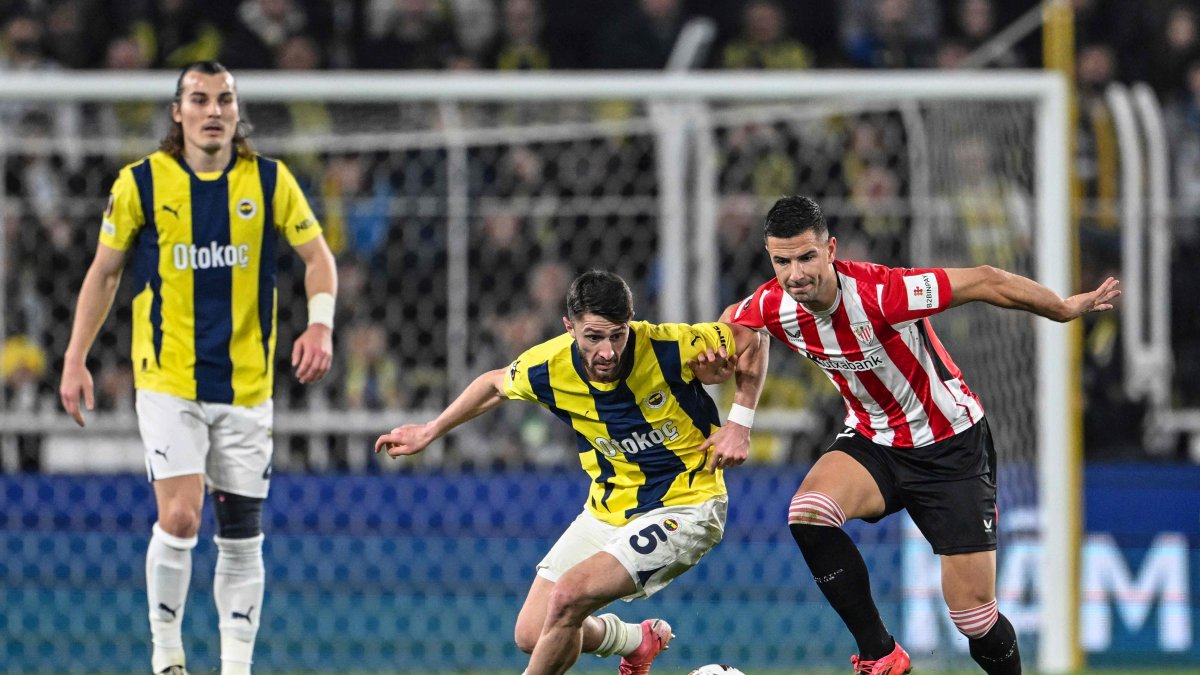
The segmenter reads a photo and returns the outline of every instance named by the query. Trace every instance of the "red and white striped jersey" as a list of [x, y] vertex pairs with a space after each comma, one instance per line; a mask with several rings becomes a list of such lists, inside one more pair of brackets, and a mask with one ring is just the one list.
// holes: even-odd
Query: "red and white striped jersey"
[[811, 311], [790, 297], [775, 279], [763, 284], [737, 307], [732, 321], [756, 329], [765, 327], [774, 337], [819, 365], [842, 394], [847, 408], [846, 424], [880, 445], [908, 448], [921, 447], [965, 431], [983, 418], [983, 407], [962, 378], [961, 373], [937, 337], [927, 318], [950, 307], [951, 289], [945, 270], [891, 268], [875, 264], [834, 260], [839, 295], [830, 309], [819, 313]]

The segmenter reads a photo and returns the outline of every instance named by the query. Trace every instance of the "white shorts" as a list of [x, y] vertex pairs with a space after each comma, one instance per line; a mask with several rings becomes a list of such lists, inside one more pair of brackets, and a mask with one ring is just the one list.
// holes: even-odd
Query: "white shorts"
[[213, 489], [249, 497], [264, 498], [268, 495], [273, 447], [273, 404], [270, 400], [253, 407], [195, 401], [153, 391], [137, 390], [136, 407], [139, 429], [145, 448], [145, 459], [148, 476], [151, 481], [185, 475], [202, 474]]
[[624, 525], [616, 526], [602, 522], [585, 510], [573, 522], [560, 537], [536, 568], [538, 575], [554, 583], [570, 568], [601, 551], [609, 552], [624, 566], [639, 590], [623, 599], [628, 600], [650, 596], [665, 587], [675, 578], [692, 567], [723, 538], [728, 500], [723, 496], [695, 505], [665, 507], [640, 515]]

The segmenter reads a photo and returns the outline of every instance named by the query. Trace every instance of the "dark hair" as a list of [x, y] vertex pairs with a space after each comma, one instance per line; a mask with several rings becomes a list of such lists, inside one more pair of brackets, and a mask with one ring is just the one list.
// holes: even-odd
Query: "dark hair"
[[764, 222], [764, 237], [789, 238], [811, 231], [820, 239], [828, 236], [828, 226], [820, 206], [811, 198], [796, 195], [779, 198], [769, 211]]
[[[190, 72], [199, 72], [206, 75], [215, 75], [229, 72], [227, 68], [217, 61], [211, 60], [188, 63], [181, 71], [177, 80], [176, 89], [172, 101], [173, 105], [178, 105], [182, 103], [184, 77]], [[172, 116], [172, 125], [160, 143], [159, 150], [178, 158], [182, 157], [184, 146], [184, 137], [181, 123], [175, 122]], [[251, 131], [251, 127], [244, 117], [239, 121], [232, 140], [238, 155], [248, 157], [253, 156], [255, 151], [248, 138]]]
[[632, 293], [624, 280], [614, 273], [598, 270], [591, 270], [579, 276], [572, 282], [568, 291], [566, 305], [568, 318], [573, 321], [585, 314], [590, 313], [603, 318], [615, 324], [627, 323], [633, 316]]

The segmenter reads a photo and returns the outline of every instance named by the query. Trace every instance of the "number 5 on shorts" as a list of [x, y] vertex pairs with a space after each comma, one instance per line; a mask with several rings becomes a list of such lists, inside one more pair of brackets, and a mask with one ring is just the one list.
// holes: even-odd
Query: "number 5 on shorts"
[[652, 552], [657, 548], [659, 541], [663, 542], [667, 542], [667, 535], [658, 523], [650, 525], [643, 529], [637, 534], [631, 536], [629, 542], [631, 547], [636, 551], [642, 554], [648, 554]]

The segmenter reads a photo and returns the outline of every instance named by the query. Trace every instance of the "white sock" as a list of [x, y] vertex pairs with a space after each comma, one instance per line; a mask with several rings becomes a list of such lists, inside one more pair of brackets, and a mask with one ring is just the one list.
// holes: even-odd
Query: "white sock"
[[219, 550], [214, 580], [214, 597], [218, 612], [221, 641], [222, 675], [249, 675], [255, 641], [260, 622], [264, 593], [265, 572], [262, 554], [263, 534], [245, 539], [213, 538]]
[[597, 656], [604, 657], [611, 656], [615, 654], [623, 656], [633, 652], [641, 644], [642, 636], [641, 625], [622, 622], [615, 614], [608, 613], [595, 617], [602, 622], [605, 628], [605, 632], [600, 645], [593, 653]]
[[190, 581], [192, 562], [192, 549], [197, 545], [198, 537], [180, 538], [166, 533], [156, 521], [152, 529], [152, 536], [146, 553], [146, 571], [149, 618], [152, 636], [152, 672], [157, 673], [173, 665], [186, 666], [182, 643], [181, 628]]

